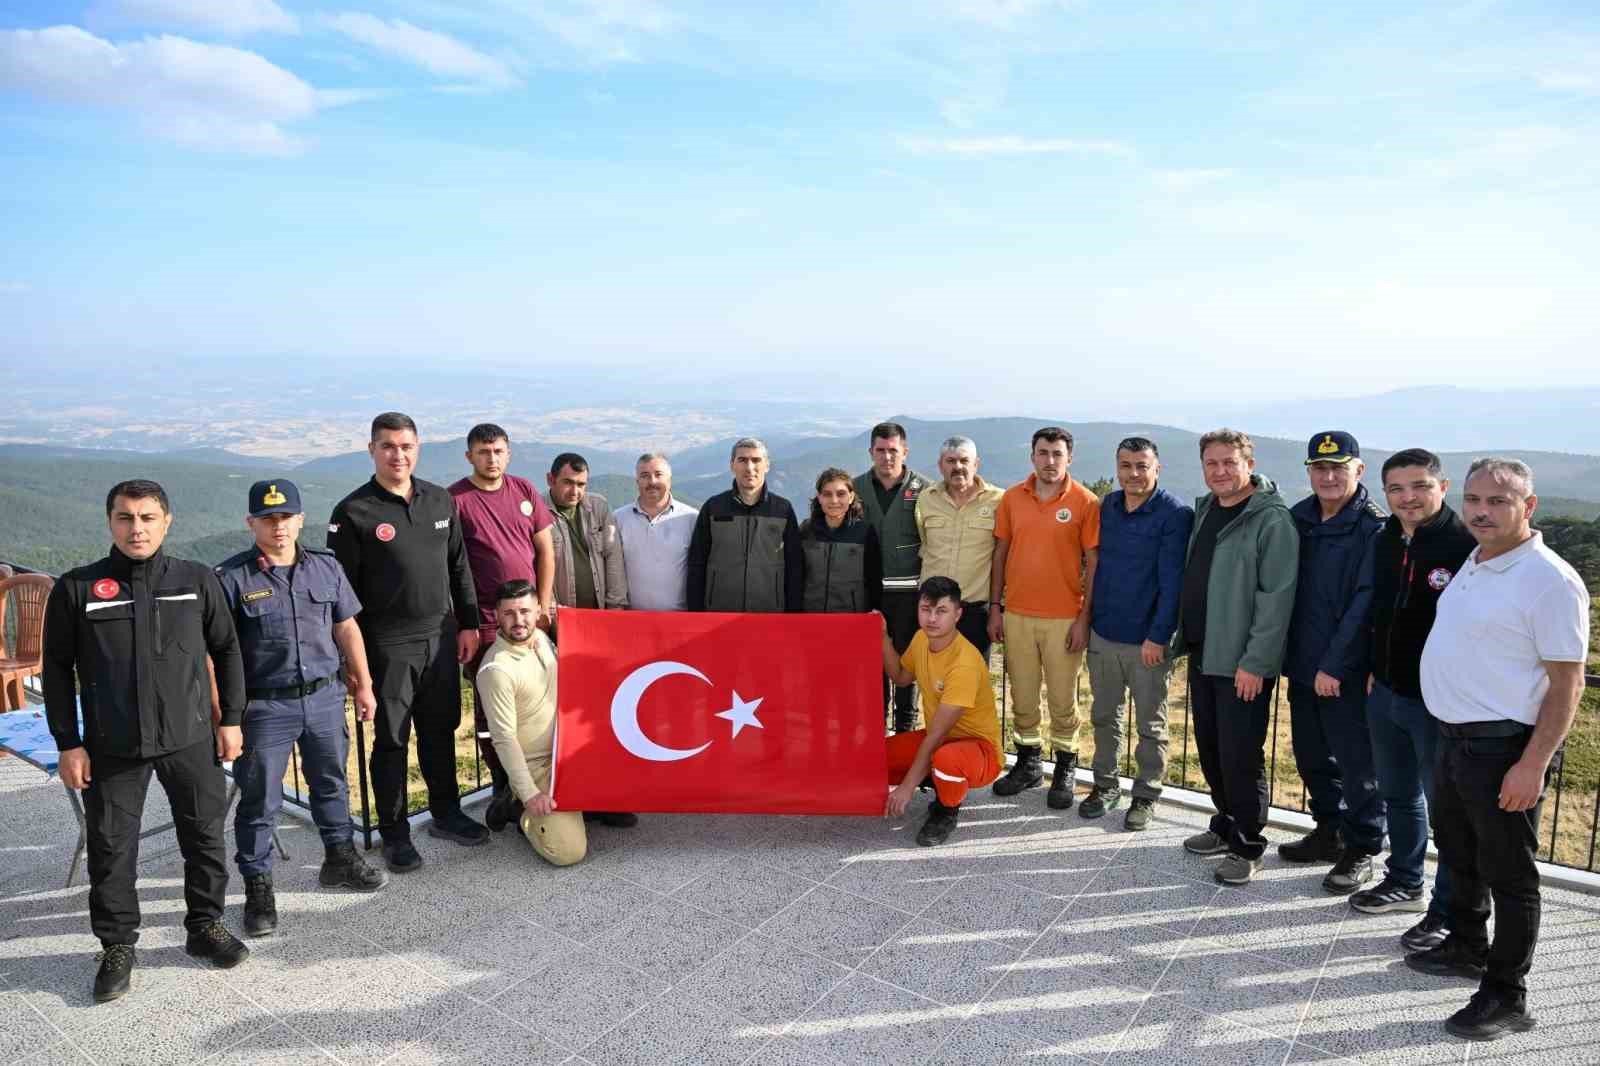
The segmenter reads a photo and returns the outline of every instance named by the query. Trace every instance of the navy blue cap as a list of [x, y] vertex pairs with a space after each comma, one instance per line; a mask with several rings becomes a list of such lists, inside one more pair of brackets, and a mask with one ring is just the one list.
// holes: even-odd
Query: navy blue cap
[[1360, 447], [1355, 437], [1346, 432], [1334, 430], [1316, 434], [1309, 440], [1306, 466], [1318, 462], [1328, 462], [1347, 463], [1360, 457]]
[[249, 516], [260, 517], [273, 514], [298, 514], [303, 513], [299, 490], [293, 482], [286, 480], [259, 481], [249, 489]]

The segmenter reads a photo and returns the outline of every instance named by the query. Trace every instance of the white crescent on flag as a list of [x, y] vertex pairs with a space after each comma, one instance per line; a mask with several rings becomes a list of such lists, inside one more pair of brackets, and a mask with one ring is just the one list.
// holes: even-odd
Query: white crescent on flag
[[682, 675], [692, 676], [709, 685], [709, 679], [693, 667], [675, 661], [658, 661], [641, 666], [629, 674], [616, 689], [611, 702], [610, 719], [612, 729], [619, 743], [635, 757], [656, 762], [671, 762], [693, 757], [710, 746], [711, 741], [691, 749], [679, 749], [660, 745], [644, 734], [638, 722], [638, 704], [648, 687], [656, 681], [669, 676]]

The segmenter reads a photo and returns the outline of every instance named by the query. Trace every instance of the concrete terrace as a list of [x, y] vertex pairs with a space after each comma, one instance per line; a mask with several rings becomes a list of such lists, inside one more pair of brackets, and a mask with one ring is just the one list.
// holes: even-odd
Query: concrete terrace
[[[950, 845], [924, 850], [911, 843], [925, 800], [898, 826], [874, 819], [644, 816], [636, 831], [595, 830], [591, 857], [574, 869], [548, 869], [511, 833], [473, 850], [417, 835], [428, 865], [372, 897], [327, 892], [315, 885], [321, 847], [309, 826], [286, 817], [282, 834], [294, 858], [277, 872], [282, 929], [232, 973], [198, 967], [182, 953], [181, 862], [171, 833], [146, 840], [140, 869], [145, 922], [133, 995], [98, 1007], [89, 998], [96, 946], [86, 927], [86, 887], [60, 888], [76, 828], [59, 783], [10, 758], [0, 771], [0, 1063], [265, 1063], [700, 1064], [1164, 1064], [1600, 1062], [1600, 899], [1549, 888], [1531, 1001], [1541, 1023], [1532, 1033], [1473, 1047], [1446, 1036], [1438, 1023], [1469, 996], [1469, 983], [1423, 978], [1401, 965], [1395, 938], [1414, 916], [1362, 917], [1318, 889], [1321, 872], [1277, 865], [1249, 889], [1223, 889], [1178, 844], [1202, 820], [1170, 804], [1142, 836], [1120, 830], [1120, 811], [1098, 824], [1045, 812], [1041, 790], [1012, 803], [974, 797]], [[237, 931], [242, 885], [234, 878], [227, 921]], [[153, 784], [148, 824], [165, 822], [165, 803]]]

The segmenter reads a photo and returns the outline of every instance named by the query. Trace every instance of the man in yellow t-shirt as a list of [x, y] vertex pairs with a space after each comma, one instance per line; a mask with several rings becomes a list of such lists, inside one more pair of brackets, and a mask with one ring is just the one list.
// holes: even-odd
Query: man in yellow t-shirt
[[919, 629], [903, 655], [896, 652], [886, 630], [883, 640], [884, 669], [894, 684], [919, 686], [927, 729], [899, 733], [887, 739], [887, 777], [892, 787], [885, 806], [885, 817], [900, 818], [919, 784], [931, 776], [936, 797], [916, 838], [920, 846], [943, 844], [955, 827], [960, 803], [969, 789], [991, 784], [1000, 775], [1000, 734], [996, 704], [986, 664], [973, 645], [956, 630], [962, 609], [960, 586], [950, 577], [932, 576], [919, 589], [918, 612]]

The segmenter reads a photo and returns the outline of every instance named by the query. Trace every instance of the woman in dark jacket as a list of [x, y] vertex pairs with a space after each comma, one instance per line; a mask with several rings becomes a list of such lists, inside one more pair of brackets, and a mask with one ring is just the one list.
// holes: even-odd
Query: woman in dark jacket
[[849, 473], [839, 468], [828, 468], [818, 476], [810, 516], [800, 527], [803, 562], [803, 611], [808, 612], [863, 612], [878, 609], [881, 592], [881, 558], [876, 531], [866, 520]]

